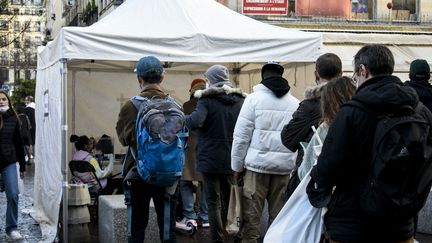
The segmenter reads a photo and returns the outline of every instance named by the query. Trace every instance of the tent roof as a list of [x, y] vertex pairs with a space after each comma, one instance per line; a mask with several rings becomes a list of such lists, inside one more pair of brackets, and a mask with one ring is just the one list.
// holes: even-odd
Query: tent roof
[[54, 41], [50, 42], [40, 54], [41, 60], [39, 68], [48, 67], [62, 58], [79, 59], [135, 61], [144, 55], [156, 55], [161, 61], [180, 62], [252, 62], [279, 61], [292, 62], [315, 61], [320, 54], [321, 42], [321, 34], [298, 31], [271, 25], [260, 22], [235, 12], [213, 0], [128, 0], [107, 16], [89, 27], [64, 27]]

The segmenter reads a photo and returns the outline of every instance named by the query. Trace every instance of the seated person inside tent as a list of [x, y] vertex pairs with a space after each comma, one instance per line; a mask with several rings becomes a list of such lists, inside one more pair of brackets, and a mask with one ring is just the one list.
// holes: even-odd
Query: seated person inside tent
[[114, 157], [112, 153], [107, 155], [109, 159], [109, 165], [104, 169], [102, 169], [100, 164], [93, 156], [91, 153], [95, 145], [94, 140], [84, 135], [83, 136], [71, 135], [70, 142], [75, 143], [76, 152], [75, 150], [72, 160], [76, 160], [85, 161], [89, 162], [95, 169], [97, 178], [98, 178], [103, 188], [101, 188], [91, 173], [76, 173], [72, 180], [79, 183], [85, 183], [89, 184], [89, 192], [99, 192], [99, 190], [101, 194], [109, 195], [114, 193], [119, 194], [123, 193], [122, 186], [122, 178], [112, 178], [111, 175], [113, 168], [114, 161]]

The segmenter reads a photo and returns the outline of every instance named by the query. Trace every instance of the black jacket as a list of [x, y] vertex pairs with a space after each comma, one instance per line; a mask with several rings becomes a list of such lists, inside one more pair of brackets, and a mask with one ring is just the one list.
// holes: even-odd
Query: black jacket
[[31, 107], [25, 107], [24, 113], [27, 115], [30, 121], [31, 127], [30, 132], [32, 140], [31, 139], [31, 144], [34, 145], [35, 143], [36, 136], [35, 135], [36, 130], [35, 113], [35, 109]]
[[[357, 107], [349, 106], [343, 106], [330, 127], [317, 163], [311, 172], [312, 182], [316, 181], [320, 188], [325, 188], [330, 191], [335, 186], [324, 222], [329, 235], [332, 240], [340, 242], [394, 242], [411, 238], [414, 230], [413, 219], [403, 220], [391, 220], [384, 218], [369, 218], [361, 211], [359, 203], [360, 191], [367, 178], [370, 169], [372, 146], [377, 120], [376, 115], [371, 114]], [[415, 90], [403, 84], [396, 76], [383, 76], [370, 79], [360, 86], [353, 98], [365, 104], [378, 115], [390, 113], [403, 105], [417, 106], [418, 98]]]
[[432, 85], [427, 81], [408, 81], [404, 83], [415, 89], [419, 97], [419, 99], [431, 112], [432, 110]]
[[25, 171], [24, 144], [23, 145], [19, 122], [13, 111], [10, 109], [1, 115], [3, 120], [3, 125], [0, 129], [0, 171], [2, 171], [7, 165], [18, 162], [20, 163], [20, 170], [21, 172]]
[[18, 115], [21, 125], [21, 132], [23, 140], [23, 144], [26, 145], [31, 145], [33, 144], [30, 129], [31, 131], [31, 126], [30, 121], [27, 115], [23, 113], [19, 114]]
[[311, 88], [305, 91], [305, 99], [300, 103], [298, 108], [289, 123], [285, 125], [281, 133], [281, 138], [283, 145], [289, 149], [294, 152], [301, 148], [300, 146], [300, 142], [309, 142], [313, 134], [312, 126], [318, 127], [321, 118], [320, 103], [320, 97], [323, 84], [318, 86]]
[[195, 111], [186, 116], [186, 125], [191, 129], [198, 128], [197, 165], [197, 170], [204, 173], [233, 174], [231, 167], [231, 150], [233, 138], [233, 131], [242, 105], [244, 100], [244, 96], [240, 90], [225, 86], [218, 88], [211, 88], [195, 92], [195, 97], [199, 98]]

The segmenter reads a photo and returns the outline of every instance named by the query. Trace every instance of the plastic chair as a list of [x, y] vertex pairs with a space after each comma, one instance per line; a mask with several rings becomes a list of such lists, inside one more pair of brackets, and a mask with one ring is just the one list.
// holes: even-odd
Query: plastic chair
[[90, 163], [86, 161], [77, 160], [73, 160], [69, 162], [69, 168], [71, 172], [72, 176], [79, 178], [79, 177], [76, 173], [91, 173], [93, 177], [94, 178], [91, 178], [96, 180], [100, 188], [99, 190], [91, 190], [91, 187], [94, 186], [92, 183], [86, 182], [89, 186], [89, 191], [92, 202], [89, 208], [91, 214], [96, 222], [97, 220], [98, 214], [97, 216], [98, 208], [98, 198], [102, 189], [102, 185], [99, 179], [97, 178], [95, 169]]

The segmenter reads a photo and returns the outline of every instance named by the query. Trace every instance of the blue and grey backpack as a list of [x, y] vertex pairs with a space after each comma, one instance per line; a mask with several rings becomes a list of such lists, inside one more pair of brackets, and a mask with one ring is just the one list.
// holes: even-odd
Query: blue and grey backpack
[[184, 114], [181, 109], [180, 105], [176, 103], [168, 94], [166, 97], [152, 97], [151, 99], [140, 96], [136, 96], [130, 99], [139, 112], [137, 116], [135, 125], [137, 145], [137, 154], [132, 149], [132, 155], [137, 163], [137, 167], [138, 173], [143, 180], [150, 184], [166, 187], [173, 186], [176, 181], [181, 178], [184, 160], [184, 150], [188, 133], [184, 123]]

